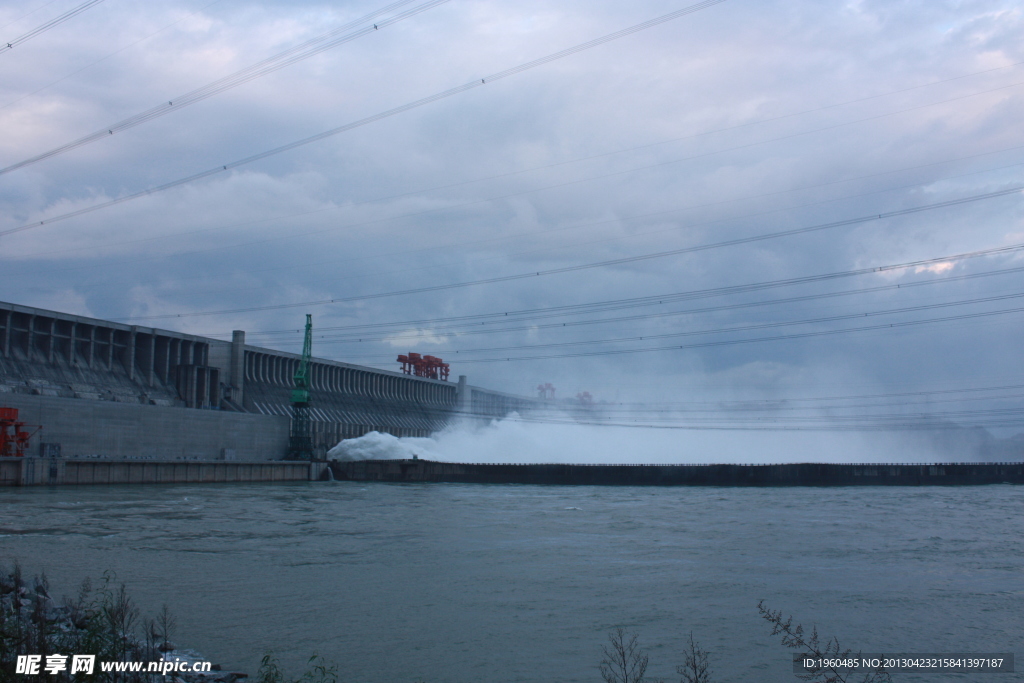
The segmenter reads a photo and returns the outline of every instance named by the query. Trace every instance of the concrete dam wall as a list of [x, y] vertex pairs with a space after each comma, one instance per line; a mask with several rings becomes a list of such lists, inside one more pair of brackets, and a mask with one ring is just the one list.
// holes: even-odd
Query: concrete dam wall
[[289, 482], [317, 480], [323, 475], [324, 463], [285, 461], [243, 462], [175, 461], [131, 461], [73, 460], [25, 457], [0, 459], [0, 486], [107, 485], [132, 484], [225, 483]]
[[[291, 391], [301, 355], [245, 344], [245, 331], [235, 331], [229, 341], [84, 317], [0, 302], [0, 406], [19, 408], [23, 421], [44, 426], [40, 438], [33, 439], [33, 448], [58, 446], [62, 455], [123, 458], [259, 460], [283, 458], [287, 444]], [[376, 431], [402, 436], [426, 436], [444, 427], [456, 418], [489, 419], [541, 405], [543, 401], [470, 386], [464, 375], [453, 383], [315, 357], [312, 363], [311, 411], [314, 452], [320, 457], [341, 440]]]
[[19, 409], [19, 418], [32, 425], [42, 425], [44, 429], [33, 439], [35, 456], [51, 444], [58, 445], [62, 458], [104, 457], [113, 458], [153, 458], [165, 460], [269, 460], [280, 459], [288, 444], [289, 421], [286, 417], [224, 411], [177, 408], [14, 393], [0, 394], [0, 404]]

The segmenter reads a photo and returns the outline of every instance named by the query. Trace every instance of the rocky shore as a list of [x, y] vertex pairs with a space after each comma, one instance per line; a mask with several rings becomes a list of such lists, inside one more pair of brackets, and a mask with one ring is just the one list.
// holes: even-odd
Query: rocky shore
[[[107, 683], [151, 683], [157, 681], [173, 683], [232, 683], [248, 678], [246, 673], [223, 670], [215, 663], [209, 672], [190, 672], [194, 664], [209, 661], [195, 650], [178, 648], [171, 641], [176, 621], [166, 607], [155, 618], [143, 618], [122, 584], [117, 584], [114, 574], [106, 572], [95, 588], [87, 578], [74, 599], [65, 597], [59, 603], [51, 597], [49, 584], [44, 575], [26, 579], [16, 563], [13, 568], [0, 572], [0, 683], [42, 680], [57, 682], [85, 680]], [[168, 674], [144, 672], [101, 672], [101, 662], [143, 662], [146, 669], [149, 662], [163, 662], [169, 670]], [[88, 676], [85, 670], [72, 671], [74, 655], [93, 656], [93, 672]], [[19, 656], [24, 667], [26, 657], [36, 657], [38, 671], [18, 671]]]

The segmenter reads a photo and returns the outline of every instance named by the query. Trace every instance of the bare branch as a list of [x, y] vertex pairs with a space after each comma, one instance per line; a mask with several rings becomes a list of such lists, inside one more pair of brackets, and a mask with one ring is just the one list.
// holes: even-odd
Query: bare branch
[[[758, 604], [759, 615], [773, 626], [771, 635], [781, 635], [782, 644], [787, 647], [800, 650], [812, 659], [826, 660], [847, 659], [853, 654], [851, 649], [842, 649], [836, 636], [828, 639], [822, 644], [815, 625], [810, 636], [805, 639], [802, 624], [793, 625], [793, 616], [782, 619], [782, 612], [769, 609], [762, 600]], [[818, 669], [811, 670], [804, 674], [797, 674], [799, 679], [821, 683], [848, 683], [848, 678], [834, 667], [823, 667]], [[891, 676], [883, 669], [878, 669], [864, 676], [861, 683], [891, 683]]]
[[600, 664], [600, 670], [605, 683], [643, 683], [648, 664], [648, 655], [639, 647], [637, 634], [628, 634], [621, 626], [609, 635], [610, 647], [606, 645], [603, 649], [604, 658]]
[[689, 645], [685, 657], [685, 664], [676, 667], [676, 672], [682, 676], [681, 683], [710, 683], [710, 676], [711, 672], [709, 666], [708, 652], [700, 647], [696, 642], [691, 631], [689, 635]]

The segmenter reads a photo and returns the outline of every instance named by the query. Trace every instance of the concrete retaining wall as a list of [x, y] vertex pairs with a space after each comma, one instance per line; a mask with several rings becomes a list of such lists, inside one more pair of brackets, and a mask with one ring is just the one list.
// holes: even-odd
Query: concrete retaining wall
[[40, 443], [59, 443], [64, 459], [97, 455], [111, 458], [150, 457], [163, 461], [179, 459], [219, 459], [225, 457], [248, 461], [278, 460], [286, 453], [290, 420], [284, 416], [255, 415], [222, 411], [128, 404], [91, 400], [17, 394], [0, 394], [0, 404], [19, 409], [19, 418], [30, 425], [43, 425], [42, 431], [31, 440], [32, 449], [38, 449]]
[[278, 482], [315, 480], [320, 478], [326, 465], [322, 463], [296, 462], [190, 462], [71, 460], [56, 458], [5, 458], [0, 461], [0, 486], [23, 486], [46, 485], [194, 483]]
[[331, 462], [335, 480], [398, 482], [433, 482], [511, 484], [671, 486], [818, 486], [891, 485], [902, 486], [937, 485], [1024, 484], [1024, 463], [900, 464], [832, 464], [810, 463], [764, 465], [580, 465], [558, 464], [467, 464], [412, 460]]

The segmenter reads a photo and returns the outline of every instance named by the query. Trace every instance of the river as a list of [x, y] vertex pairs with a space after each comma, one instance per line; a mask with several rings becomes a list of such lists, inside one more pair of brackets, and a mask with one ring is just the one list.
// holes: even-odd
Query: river
[[[1024, 489], [1007, 485], [954, 488], [672, 488], [366, 484], [325, 482], [300, 484], [127, 486], [4, 489], [0, 493], [0, 560], [19, 560], [27, 574], [45, 571], [56, 593], [72, 594], [83, 577], [114, 570], [146, 614], [154, 615], [165, 602], [178, 618], [177, 644], [193, 647], [222, 665], [255, 673], [262, 655], [271, 650], [294, 676], [313, 652], [337, 663], [342, 680], [353, 682], [600, 682], [601, 647], [617, 625], [637, 633], [651, 660], [649, 674], [674, 682], [689, 632], [711, 655], [714, 682], [793, 681], [790, 655], [756, 612], [760, 600], [854, 649], [869, 652], [1024, 652]], [[972, 680], [968, 677], [897, 674], [894, 681]], [[1018, 673], [985, 675], [985, 681], [1024, 680]]]

